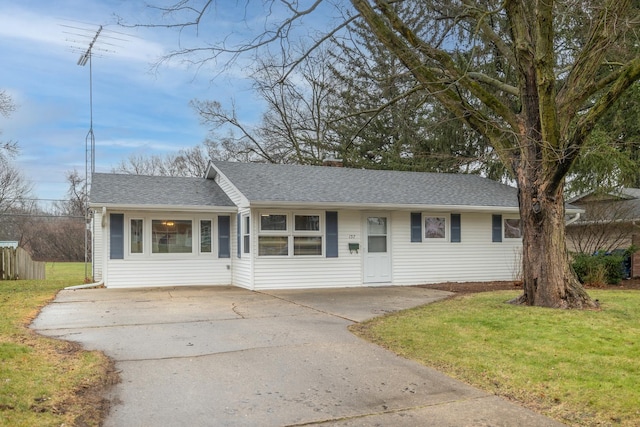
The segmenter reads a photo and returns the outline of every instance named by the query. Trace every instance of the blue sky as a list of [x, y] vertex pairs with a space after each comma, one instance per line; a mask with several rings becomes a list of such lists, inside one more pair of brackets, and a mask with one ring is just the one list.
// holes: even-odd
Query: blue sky
[[[96, 46], [113, 50], [94, 57], [92, 64], [93, 88], [93, 126], [96, 142], [96, 172], [108, 172], [122, 160], [133, 154], [139, 155], [164, 154], [200, 144], [208, 132], [188, 105], [190, 99], [214, 99], [226, 104], [234, 97], [241, 116], [248, 123], [258, 120], [261, 113], [259, 100], [253, 96], [240, 65], [211, 80], [220, 70], [213, 63], [198, 71], [177, 62], [165, 64], [155, 72], [150, 70], [158, 58], [182, 45], [201, 42], [192, 40], [195, 35], [158, 28], [124, 28], [114, 25], [114, 13], [131, 23], [148, 22], [153, 19], [144, 1], [108, 0], [24, 0], [20, 1], [0, 0], [0, 87], [11, 95], [18, 108], [9, 118], [0, 117], [1, 139], [17, 141], [21, 152], [14, 162], [34, 185], [35, 196], [42, 199], [62, 199], [68, 187], [64, 178], [67, 171], [76, 169], [85, 175], [85, 138], [89, 129], [89, 63], [84, 67], [77, 65], [81, 47], [88, 47], [89, 40], [68, 33], [81, 33], [67, 26], [96, 30], [99, 25], [106, 25], [104, 35], [122, 37], [124, 42], [100, 38]], [[252, 18], [232, 16], [226, 10], [215, 10], [215, 27], [219, 34], [209, 32], [204, 39], [213, 40], [247, 28]], [[104, 46], [107, 41], [118, 46]], [[109, 31], [128, 34], [123, 36]]]

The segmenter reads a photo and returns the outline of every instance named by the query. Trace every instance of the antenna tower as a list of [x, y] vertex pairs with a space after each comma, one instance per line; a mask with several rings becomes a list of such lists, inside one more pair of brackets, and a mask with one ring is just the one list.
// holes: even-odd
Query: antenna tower
[[[90, 281], [88, 268], [89, 258], [89, 248], [91, 233], [91, 226], [88, 196], [90, 187], [91, 177], [95, 170], [95, 137], [93, 129], [93, 99], [92, 60], [94, 53], [95, 45], [103, 29], [103, 25], [100, 25], [90, 41], [87, 49], [82, 52], [76, 64], [84, 67], [89, 62], [89, 93], [90, 115], [90, 123], [89, 130], [85, 138], [85, 181], [84, 186], [85, 204], [84, 208], [85, 214], [85, 223], [84, 242], [85, 252], [84, 256], [85, 260], [85, 281]], [[88, 31], [89, 30], [74, 27], [70, 27], [76, 30]], [[86, 34], [75, 34], [82, 37], [86, 37]]]
[[[83, 26], [88, 24], [80, 23], [83, 27], [71, 25], [61, 25], [71, 30], [63, 31], [68, 34], [74, 37], [66, 40], [74, 44], [71, 50], [81, 54], [76, 65], [83, 66], [89, 63], [89, 88], [90, 122], [89, 130], [85, 138], [85, 181], [84, 185], [85, 205], [85, 281], [89, 278], [88, 270], [90, 237], [92, 232], [91, 225], [91, 214], [88, 204], [89, 203], [88, 196], [91, 184], [91, 177], [95, 171], [95, 137], [93, 127], [93, 79], [92, 60], [98, 51], [104, 53], [114, 51], [103, 48], [102, 45], [118, 47], [117, 45], [111, 43], [103, 42], [103, 38], [122, 42], [127, 40], [117, 36], [129, 36], [125, 34], [107, 30], [100, 24], [97, 28], [87, 28]], [[99, 37], [101, 45], [97, 45]], [[88, 47], [84, 48], [88, 40]]]
[[89, 62], [89, 81], [90, 115], [90, 127], [85, 140], [85, 173], [86, 183], [90, 180], [89, 169], [89, 163], [90, 165], [90, 170], [92, 175], [95, 171], [95, 136], [93, 130], [93, 115], [92, 70], [92, 51], [96, 42], [102, 31], [103, 27], [100, 25], [89, 45], [87, 49], [80, 57], [77, 63], [80, 66], [84, 66]]

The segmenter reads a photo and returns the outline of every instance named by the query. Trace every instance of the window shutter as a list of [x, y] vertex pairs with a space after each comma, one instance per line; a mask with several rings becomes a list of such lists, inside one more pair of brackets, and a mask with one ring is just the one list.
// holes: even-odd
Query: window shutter
[[326, 257], [338, 257], [338, 212], [332, 211], [327, 211], [325, 217], [326, 215]]
[[411, 229], [411, 242], [422, 242], [422, 216], [420, 212], [412, 212], [411, 215], [410, 227]]
[[461, 242], [461, 215], [459, 214], [451, 214], [451, 237], [450, 241], [453, 242]]
[[497, 214], [493, 214], [495, 215], [492, 215], [492, 242], [502, 242], [502, 215]]
[[110, 216], [110, 259], [124, 259], [124, 214], [120, 214], [112, 213]]
[[230, 216], [218, 216], [218, 258], [230, 258]]

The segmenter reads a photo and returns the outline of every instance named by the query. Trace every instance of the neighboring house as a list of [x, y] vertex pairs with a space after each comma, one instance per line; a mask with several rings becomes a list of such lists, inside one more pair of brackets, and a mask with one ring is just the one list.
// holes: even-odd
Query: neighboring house
[[475, 175], [366, 170], [333, 167], [224, 162], [212, 162], [204, 178], [157, 177], [98, 173], [93, 175], [90, 202], [93, 212], [94, 278], [109, 287], [200, 285], [233, 285], [251, 289], [340, 287], [378, 285], [410, 285], [448, 281], [512, 280], [518, 277], [522, 247], [516, 189]]
[[592, 253], [598, 250], [610, 251], [616, 249], [626, 249], [632, 244], [633, 236], [640, 233], [640, 189], [632, 188], [623, 188], [618, 191], [602, 193], [589, 192], [576, 197], [570, 200], [571, 205], [581, 208], [585, 211], [577, 221], [573, 222], [567, 226], [567, 238], [569, 249], [578, 252]]
[[4, 248], [5, 247], [15, 249], [18, 247], [19, 242], [17, 241], [6, 241], [0, 240], [0, 248]]
[[[598, 251], [608, 252], [618, 249], [628, 249], [632, 244], [640, 248], [640, 189], [634, 188], [623, 188], [618, 191], [600, 193], [590, 192], [576, 197], [570, 200], [571, 205], [585, 210], [578, 220], [569, 224], [566, 229], [568, 249], [574, 252], [591, 253]], [[640, 277], [640, 250], [631, 255], [631, 277]]]

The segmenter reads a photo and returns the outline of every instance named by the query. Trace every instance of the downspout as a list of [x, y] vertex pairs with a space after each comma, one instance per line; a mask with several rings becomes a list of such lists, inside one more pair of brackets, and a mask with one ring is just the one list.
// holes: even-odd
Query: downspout
[[[100, 280], [100, 281], [92, 283], [78, 285], [66, 287], [65, 286], [64, 290], [72, 290], [91, 289], [104, 287], [104, 279]], [[101, 226], [104, 229], [106, 226], [106, 217], [107, 209], [103, 205], [102, 209]], [[92, 267], [94, 264], [94, 257], [93, 257], [95, 249], [95, 241], [96, 240], [92, 239]]]
[[565, 226], [571, 225], [572, 224], [580, 219], [581, 215], [579, 212], [575, 214], [576, 215], [572, 217], [567, 221], [565, 222]]
[[102, 279], [101, 281], [93, 283], [79, 285], [71, 286], [63, 288], [65, 290], [75, 290], [88, 289], [99, 288], [104, 286], [104, 282]]

